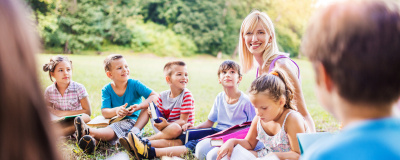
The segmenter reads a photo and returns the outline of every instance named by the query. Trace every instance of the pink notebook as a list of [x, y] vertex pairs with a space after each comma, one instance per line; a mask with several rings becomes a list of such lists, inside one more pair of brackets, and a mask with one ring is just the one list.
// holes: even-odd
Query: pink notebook
[[236, 132], [243, 129], [243, 128], [247, 128], [250, 127], [251, 123], [251, 121], [247, 122], [245, 122], [241, 124], [237, 125], [231, 127], [216, 133], [205, 137], [199, 140], [202, 140], [208, 138], [213, 138], [218, 137], [232, 133]]
[[249, 127], [248, 127], [246, 128], [245, 128], [236, 132], [225, 135], [224, 135], [217, 137], [211, 138], [212, 140], [220, 139], [224, 140], [222, 141], [225, 142], [230, 139], [233, 138], [240, 139], [244, 139], [246, 136], [249, 130]]
[[246, 122], [242, 124], [233, 126], [227, 129], [214, 134], [200, 139], [201, 140], [208, 138], [211, 138], [211, 145], [214, 146], [219, 146], [221, 145], [228, 140], [232, 138], [240, 139], [244, 139], [246, 136], [249, 130], [251, 124], [251, 120], [250, 122]]

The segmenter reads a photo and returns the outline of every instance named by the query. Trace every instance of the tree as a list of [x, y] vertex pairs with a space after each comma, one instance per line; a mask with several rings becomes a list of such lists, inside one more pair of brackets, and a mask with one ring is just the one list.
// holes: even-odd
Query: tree
[[64, 53], [72, 53], [87, 49], [101, 50], [102, 43], [106, 40], [118, 45], [130, 45], [134, 37], [132, 31], [127, 28], [126, 21], [127, 17], [131, 17], [139, 12], [138, 3], [140, 1], [120, 0], [72, 0], [68, 1], [53, 1], [52, 4], [59, 3], [50, 11], [54, 14], [45, 15], [40, 13], [37, 15], [39, 22], [39, 27], [44, 43], [46, 47], [64, 47]]

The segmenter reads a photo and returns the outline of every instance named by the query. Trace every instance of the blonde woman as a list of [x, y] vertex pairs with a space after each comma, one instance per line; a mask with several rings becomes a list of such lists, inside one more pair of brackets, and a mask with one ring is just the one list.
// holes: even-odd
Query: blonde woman
[[271, 20], [266, 13], [255, 10], [248, 15], [244, 20], [241, 26], [239, 42], [239, 57], [245, 73], [247, 72], [257, 65], [257, 71], [256, 78], [263, 74], [271, 72], [275, 68], [283, 70], [289, 77], [291, 82], [294, 87], [295, 96], [294, 97], [296, 109], [305, 119], [310, 132], [315, 132], [315, 128], [313, 120], [307, 109], [301, 87], [300, 74], [299, 68], [295, 62], [289, 58], [287, 54], [279, 52], [274, 27]]

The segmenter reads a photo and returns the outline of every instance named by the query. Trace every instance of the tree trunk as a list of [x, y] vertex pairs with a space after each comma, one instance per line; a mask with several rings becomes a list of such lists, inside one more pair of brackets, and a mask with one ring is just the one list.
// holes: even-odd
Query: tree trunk
[[69, 49], [68, 48], [68, 39], [65, 43], [64, 48], [64, 54], [70, 54], [71, 53]]
[[237, 54], [238, 50], [238, 45], [236, 45], [235, 49], [231, 56], [232, 59], [236, 59]]
[[220, 50], [217, 54], [217, 59], [221, 59], [222, 57], [222, 52]]

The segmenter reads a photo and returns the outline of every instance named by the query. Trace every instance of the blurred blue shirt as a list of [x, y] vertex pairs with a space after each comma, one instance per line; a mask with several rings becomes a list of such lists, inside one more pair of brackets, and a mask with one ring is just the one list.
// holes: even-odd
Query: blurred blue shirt
[[400, 119], [396, 118], [381, 118], [383, 119], [368, 120], [350, 124], [347, 126], [340, 132], [332, 137], [323, 140], [311, 146], [304, 154], [301, 158], [303, 160], [351, 160], [357, 159], [364, 160], [371, 160], [384, 159], [391, 160], [400, 159]]

